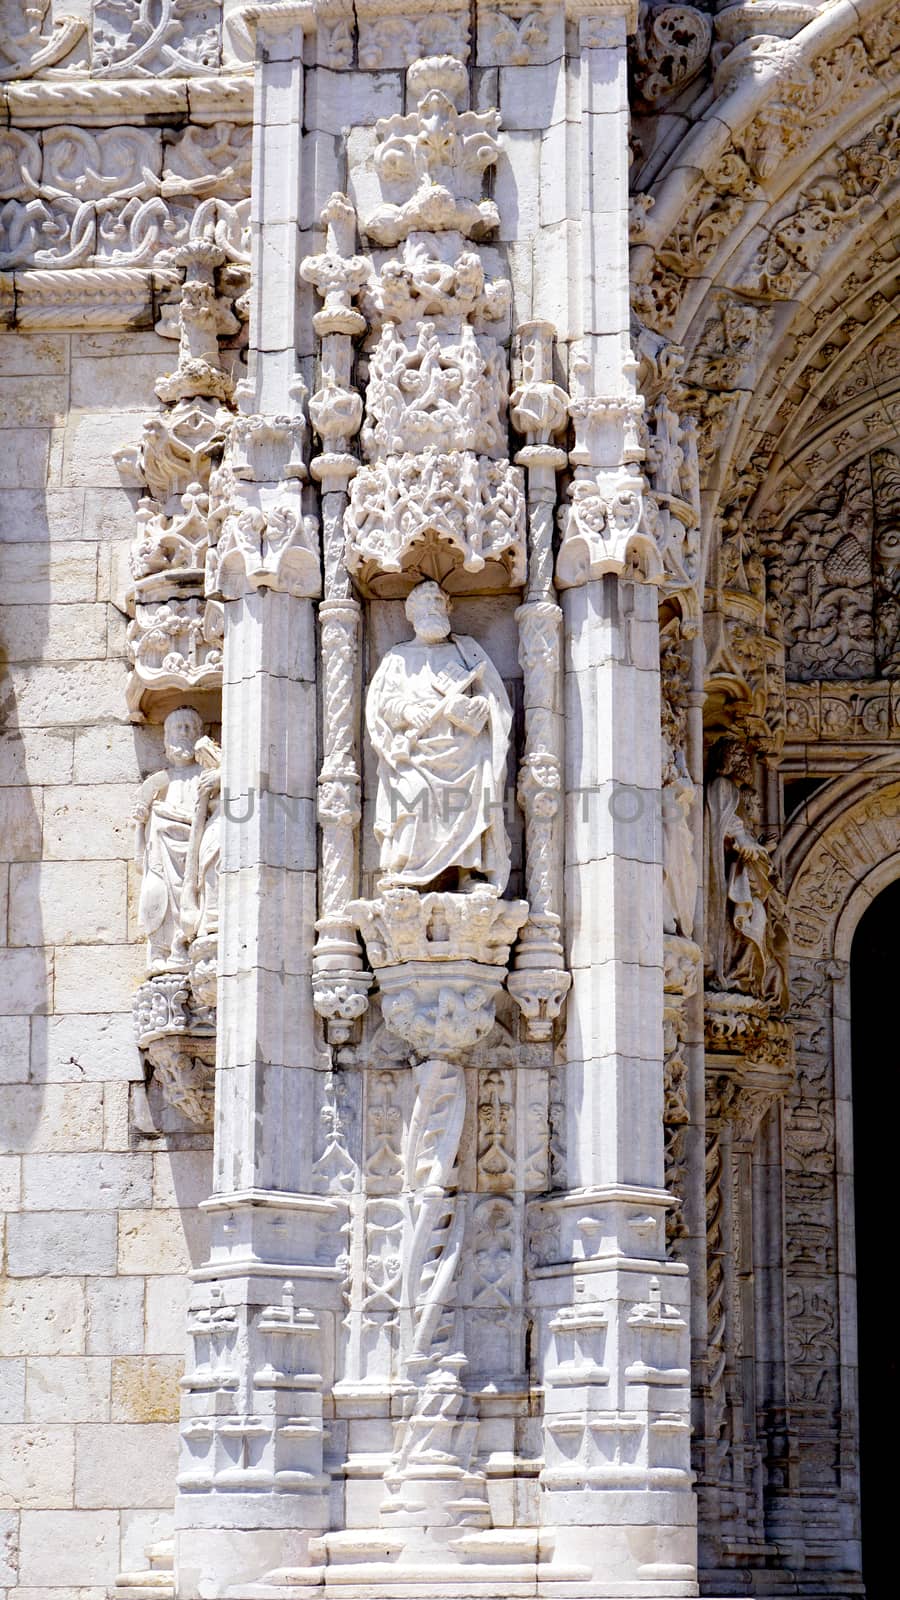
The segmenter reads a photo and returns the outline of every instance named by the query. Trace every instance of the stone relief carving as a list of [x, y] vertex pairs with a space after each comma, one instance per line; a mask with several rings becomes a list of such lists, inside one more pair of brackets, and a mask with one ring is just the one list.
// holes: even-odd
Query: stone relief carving
[[890, 678], [900, 672], [900, 541], [896, 532], [900, 497], [900, 459], [892, 449], [879, 449], [846, 468], [821, 495], [816, 505], [795, 515], [778, 538], [770, 540], [770, 564], [778, 582], [784, 613], [785, 667], [787, 678], [796, 681]]
[[749, 752], [736, 739], [722, 739], [714, 750], [706, 789], [707, 911], [707, 986], [715, 991], [745, 994], [784, 1010], [787, 1004], [787, 934], [783, 899], [768, 851], [758, 842], [750, 819], [753, 803], [753, 772]]
[[406, 67], [420, 58], [447, 54], [465, 63], [469, 53], [469, 10], [457, 0], [451, 0], [437, 13], [415, 0], [361, 0], [356, 9], [359, 33], [359, 64], [366, 70]]
[[[381, 988], [385, 1021], [419, 1050], [458, 1050], [486, 1035], [493, 1023], [493, 1006], [513, 938], [527, 915], [527, 903], [500, 899], [509, 874], [509, 845], [498, 797], [503, 794], [512, 714], [501, 678], [476, 640], [451, 634], [448, 604], [438, 585], [429, 581], [414, 589], [405, 606], [416, 637], [391, 649], [376, 669], [366, 700], [366, 722], [379, 764], [374, 830], [380, 846], [381, 875], [376, 900], [354, 902], [350, 909], [361, 931]], [[415, 982], [407, 963], [417, 963]]]
[[664, 1124], [666, 1187], [680, 1202], [667, 1213], [666, 1227], [668, 1247], [676, 1254], [677, 1242], [688, 1234], [684, 1211], [688, 1174], [687, 1127], [690, 1122], [688, 1066], [684, 1050], [686, 1026], [685, 1004], [699, 991], [702, 951], [690, 938], [678, 936], [667, 930], [665, 940], [663, 1031], [664, 1065]]
[[363, 222], [363, 232], [374, 244], [400, 247], [371, 278], [360, 303], [370, 329], [366, 405], [361, 437], [365, 464], [353, 480], [346, 517], [347, 563], [363, 586], [382, 592], [400, 592], [388, 576], [405, 572], [443, 580], [459, 558], [465, 573], [482, 574], [487, 566], [513, 586], [524, 577], [525, 515], [522, 473], [507, 460], [507, 362], [502, 346], [511, 296], [508, 280], [486, 280], [481, 257], [466, 241], [485, 238], [500, 221], [493, 201], [481, 199], [484, 172], [497, 161], [499, 113], [460, 111], [469, 91], [463, 63], [447, 56], [415, 62], [408, 72], [409, 94], [418, 104], [415, 112], [378, 123], [375, 168], [387, 197]]
[[663, 833], [663, 926], [666, 934], [679, 934], [689, 940], [693, 932], [699, 874], [694, 852], [693, 832], [690, 817], [696, 801], [696, 789], [688, 773], [683, 750], [672, 746], [663, 736], [663, 776], [662, 799]]
[[713, 37], [712, 20], [703, 11], [688, 5], [663, 5], [640, 5], [634, 53], [634, 76], [640, 102], [649, 110], [664, 106], [683, 92], [700, 74], [709, 56]]
[[526, 889], [530, 911], [520, 937], [509, 988], [522, 1013], [525, 1037], [534, 1042], [550, 1041], [572, 980], [565, 970], [561, 931], [563, 721], [561, 707], [562, 649], [562, 616], [553, 585], [553, 521], [556, 498], [556, 475], [567, 463], [566, 453], [556, 442], [568, 422], [568, 395], [553, 379], [554, 328], [549, 323], [531, 322], [517, 329], [518, 381], [511, 397], [511, 421], [527, 441], [514, 459], [527, 473], [528, 529], [528, 581], [524, 602], [517, 610], [525, 711], [525, 752], [520, 769], [516, 795], [525, 817]]
[[183, 1116], [203, 1127], [211, 1124], [218, 931], [219, 810], [221, 750], [204, 732], [202, 720], [191, 707], [181, 707], [169, 713], [164, 725], [167, 766], [144, 780], [135, 809], [137, 862], [142, 873], [137, 922], [147, 937], [147, 981], [137, 991], [134, 1002], [134, 1028], [168, 1100]]
[[83, 17], [64, 13], [51, 13], [51, 0], [38, 0], [38, 4], [28, 4], [28, 0], [8, 0], [4, 10], [4, 35], [0, 42], [0, 81], [30, 78], [50, 68], [59, 68], [78, 46], [84, 36], [87, 24]]
[[204, 733], [202, 719], [189, 707], [181, 707], [168, 714], [164, 726], [167, 767], [145, 779], [135, 810], [137, 829], [136, 853], [142, 876], [138, 916], [139, 926], [147, 936], [147, 967], [151, 976], [173, 971], [188, 971], [194, 940], [213, 941], [217, 928], [218, 815], [221, 751]]
[[95, 0], [93, 8], [92, 71], [95, 76], [114, 77], [170, 76], [187, 77], [217, 70], [220, 63], [220, 23], [218, 9], [200, 0]]
[[134, 582], [127, 596], [133, 619], [127, 632], [127, 647], [133, 668], [126, 690], [131, 709], [140, 711], [166, 692], [216, 691], [222, 674], [222, 619], [219, 605], [202, 599], [210, 539], [210, 488], [214, 466], [221, 456], [232, 417], [229, 404], [235, 384], [220, 362], [219, 338], [237, 333], [241, 326], [228, 291], [244, 287], [243, 277], [235, 283], [222, 251], [211, 239], [199, 239], [173, 253], [186, 276], [177, 306], [160, 323], [161, 331], [179, 339], [176, 370], [158, 380], [155, 388], [168, 409], [146, 421], [139, 446], [114, 453], [123, 479], [147, 490], [138, 504], [130, 564]]
[[249, 264], [250, 126], [222, 121], [210, 127], [190, 127], [166, 138], [159, 129], [128, 126], [94, 129], [63, 125], [32, 132], [22, 129], [9, 129], [0, 156], [0, 189], [5, 197], [0, 219], [0, 265], [1, 269], [145, 266], [168, 263], [170, 251], [210, 232], [229, 261]]
[[512, 714], [505, 689], [493, 663], [474, 639], [451, 633], [448, 602], [437, 584], [427, 581], [412, 591], [404, 610], [414, 630], [414, 641], [394, 647], [379, 664], [367, 694], [366, 722], [379, 764], [375, 832], [381, 848], [381, 887], [431, 887], [454, 871], [459, 877], [454, 887], [464, 891], [480, 880], [502, 892], [509, 874], [509, 846], [501, 810], [494, 805], [504, 790]]
[[478, 4], [478, 66], [515, 66], [553, 62], [561, 57], [564, 47], [564, 8], [553, 0], [502, 0], [501, 4]]
[[800, 204], [765, 235], [743, 276], [740, 287], [750, 293], [789, 298], [799, 290], [831, 244], [853, 217], [866, 213], [895, 170], [900, 140], [900, 118], [894, 113], [876, 125], [864, 140], [852, 145], [828, 162], [833, 169], [822, 174], [804, 191]]
[[641, 396], [626, 394], [608, 397], [586, 394], [587, 377], [580, 360], [573, 361], [575, 380], [569, 411], [575, 426], [575, 444], [568, 456], [576, 472], [568, 489], [569, 506], [560, 509], [559, 520], [562, 540], [557, 557], [556, 580], [559, 587], [572, 587], [607, 572], [626, 573], [647, 581], [659, 581], [663, 573], [658, 509], [638, 465], [646, 454], [641, 436], [644, 402]]

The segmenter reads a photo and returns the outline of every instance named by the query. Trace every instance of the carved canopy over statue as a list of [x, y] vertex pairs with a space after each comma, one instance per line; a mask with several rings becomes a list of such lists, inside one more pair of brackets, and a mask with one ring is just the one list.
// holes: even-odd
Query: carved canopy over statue
[[[416, 637], [392, 648], [378, 665], [367, 696], [366, 722], [379, 761], [375, 832], [381, 847], [381, 887], [452, 888], [468, 891], [485, 881], [502, 893], [509, 875], [510, 853], [503, 817], [503, 796], [512, 714], [505, 688], [495, 667], [475, 639], [451, 633], [448, 600], [435, 582], [426, 582], [413, 589], [405, 608]], [[458, 883], [445, 879], [455, 871]]]
[[723, 739], [714, 749], [710, 780], [706, 792], [706, 835], [708, 906], [708, 946], [706, 979], [709, 989], [747, 994], [786, 1009], [788, 1002], [788, 974], [789, 950], [784, 903], [769, 854], [755, 837], [744, 815], [753, 788], [750, 754], [737, 739]]

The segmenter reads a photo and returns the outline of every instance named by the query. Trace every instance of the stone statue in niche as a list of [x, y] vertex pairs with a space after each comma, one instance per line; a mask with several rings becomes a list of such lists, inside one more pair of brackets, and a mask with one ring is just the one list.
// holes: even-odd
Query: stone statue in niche
[[366, 700], [366, 724], [379, 761], [375, 832], [380, 845], [381, 888], [450, 889], [467, 893], [486, 883], [502, 893], [510, 872], [510, 849], [503, 818], [503, 798], [512, 714], [505, 688], [493, 663], [475, 639], [451, 633], [448, 600], [438, 585], [430, 580], [415, 587], [405, 604], [406, 615], [414, 630], [414, 639], [389, 650], [376, 670]]
[[216, 797], [219, 783], [219, 749], [204, 736], [204, 725], [198, 713], [190, 707], [179, 707], [168, 715], [163, 726], [167, 766], [144, 780], [134, 814], [137, 825], [136, 856], [142, 871], [138, 916], [140, 929], [148, 936], [147, 962], [150, 975], [187, 970], [189, 944], [200, 931], [214, 933], [217, 923], [218, 830]]
[[197, 785], [197, 794], [188, 845], [180, 908], [181, 934], [187, 942], [217, 934], [218, 928], [218, 883], [220, 838], [221, 749], [213, 740], [202, 736], [195, 745], [195, 756], [202, 770]]
[[663, 915], [665, 932], [690, 938], [693, 932], [695, 905], [699, 877], [693, 849], [693, 837], [690, 820], [695, 797], [695, 788], [689, 777], [683, 751], [675, 748], [663, 736], [662, 818], [663, 822]]
[[757, 840], [748, 819], [754, 793], [751, 755], [738, 739], [724, 739], [715, 747], [706, 795], [706, 842], [708, 898], [708, 944], [706, 979], [709, 989], [742, 993], [787, 1008], [789, 947], [784, 902], [768, 851]]

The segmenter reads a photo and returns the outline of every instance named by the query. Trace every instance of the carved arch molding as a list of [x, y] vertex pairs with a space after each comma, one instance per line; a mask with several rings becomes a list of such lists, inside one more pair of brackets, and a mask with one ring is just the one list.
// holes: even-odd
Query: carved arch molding
[[796, 1050], [796, 1075], [783, 1107], [784, 1272], [786, 1289], [787, 1452], [800, 1466], [795, 1515], [812, 1506], [824, 1538], [850, 1542], [858, 1539], [858, 1463], [851, 1097], [850, 954], [853, 935], [865, 910], [885, 887], [900, 876], [900, 754], [865, 761], [854, 773], [823, 785], [788, 830], [783, 846], [791, 932], [791, 1011]]
[[[774, 24], [770, 14], [753, 35], [731, 37], [729, 22], [690, 8], [679, 8], [682, 32], [694, 41], [689, 60], [665, 54], [664, 71], [648, 79], [638, 46], [635, 133], [638, 152], [632, 179], [632, 292], [645, 394], [663, 386], [678, 414], [696, 420], [710, 580], [716, 588], [714, 547], [751, 527], [762, 549], [834, 478], [875, 447], [891, 448], [900, 432], [897, 344], [900, 274], [895, 245], [900, 159], [900, 17], [884, 0], [838, 1], [824, 11], [796, 5]], [[661, 138], [651, 116], [663, 103], [685, 113], [684, 131]], [[657, 35], [668, 10], [654, 12]]]

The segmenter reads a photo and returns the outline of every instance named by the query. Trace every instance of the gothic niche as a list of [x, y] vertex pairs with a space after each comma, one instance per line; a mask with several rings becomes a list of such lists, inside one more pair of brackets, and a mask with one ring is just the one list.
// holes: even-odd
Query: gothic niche
[[[383, 1490], [372, 1504], [372, 1523], [421, 1529], [422, 1550], [462, 1524], [492, 1538], [485, 1475], [477, 1463], [478, 1411], [463, 1376], [474, 1364], [483, 1379], [503, 1341], [490, 1341], [490, 1357], [467, 1347], [486, 1304], [515, 1304], [526, 1196], [548, 1187], [550, 1066], [568, 985], [561, 939], [561, 615], [552, 582], [555, 475], [567, 458], [551, 437], [567, 425], [568, 396], [552, 381], [554, 329], [537, 323], [516, 330], [512, 420], [528, 442], [509, 460], [510, 283], [487, 277], [479, 246], [499, 226], [496, 206], [483, 196], [484, 172], [498, 160], [499, 112], [467, 110], [468, 75], [461, 61], [445, 56], [415, 61], [408, 71], [408, 112], [377, 123], [374, 163], [384, 200], [359, 220], [346, 197], [333, 194], [321, 215], [326, 247], [300, 265], [319, 298], [320, 382], [309, 411], [322, 448], [309, 469], [322, 485], [325, 593], [320, 609], [323, 697], [323, 759], [319, 780], [320, 874], [313, 993], [334, 1066], [322, 1119], [330, 1138], [317, 1166], [324, 1186], [354, 1187], [355, 1161], [336, 1147], [343, 1077], [360, 1067], [360, 1178], [365, 1242], [351, 1304], [348, 1367], [357, 1382], [386, 1384], [394, 1394]], [[524, 689], [523, 747], [515, 792], [525, 817], [523, 874], [527, 898], [507, 898], [512, 856], [506, 805], [515, 713], [499, 662], [453, 618], [457, 606], [476, 618], [487, 595], [514, 626]], [[370, 1545], [347, 1532], [329, 1536], [345, 1561], [362, 1560]], [[522, 1369], [525, 1336], [508, 1334], [503, 1378]]]
[[170, 711], [164, 725], [166, 766], [143, 781], [135, 809], [137, 861], [142, 873], [138, 915], [139, 926], [147, 938], [147, 980], [135, 994], [134, 1017], [137, 1036], [170, 1102], [188, 1121], [211, 1126], [215, 1047], [221, 749], [205, 732], [199, 713], [187, 706]]
[[245, 278], [225, 263], [225, 252], [209, 238], [199, 236], [173, 252], [173, 261], [185, 271], [178, 304], [166, 308], [159, 330], [178, 339], [177, 367], [155, 385], [164, 410], [145, 421], [139, 446], [115, 456], [124, 480], [142, 488], [131, 551], [130, 622], [127, 639], [132, 668], [126, 692], [133, 717], [163, 723], [165, 766], [144, 780], [135, 808], [136, 859], [141, 875], [138, 921], [147, 939], [147, 979], [134, 996], [133, 1013], [137, 1040], [167, 1101], [179, 1116], [204, 1129], [212, 1125], [218, 929], [219, 826], [221, 750], [208, 731], [221, 720], [222, 604], [208, 597], [205, 575], [210, 549], [210, 485], [233, 421], [234, 382], [222, 364], [218, 341], [241, 328], [232, 303]]

